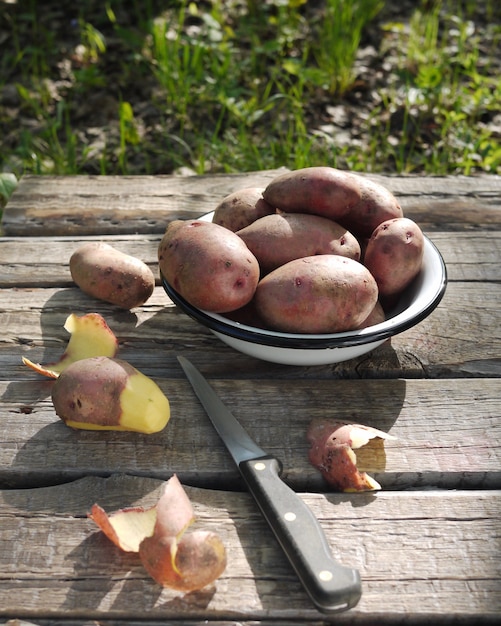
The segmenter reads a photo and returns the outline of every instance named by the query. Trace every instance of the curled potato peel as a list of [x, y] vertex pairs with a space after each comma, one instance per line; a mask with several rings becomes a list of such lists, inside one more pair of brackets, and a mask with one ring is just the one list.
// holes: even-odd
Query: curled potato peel
[[372, 491], [381, 489], [381, 485], [365, 472], [361, 472], [357, 467], [357, 458], [354, 450], [360, 448], [376, 437], [382, 439], [396, 439], [392, 435], [368, 426], [354, 423], [336, 420], [313, 420], [308, 429], [307, 438], [310, 444], [309, 457], [310, 463], [319, 470], [326, 481], [336, 490], [346, 492]]
[[71, 364], [82, 359], [97, 356], [114, 357], [118, 350], [118, 340], [101, 315], [97, 313], [89, 313], [80, 317], [73, 313], [68, 316], [64, 325], [64, 329], [69, 332], [71, 336], [65, 351], [57, 362], [46, 365], [37, 364], [23, 356], [22, 362], [35, 371], [50, 378], [56, 378]]
[[146, 510], [140, 507], [126, 508], [109, 515], [96, 503], [92, 507], [89, 516], [112, 542], [124, 551], [137, 553], [148, 574], [160, 585], [186, 592], [198, 590], [214, 582], [226, 569], [226, 550], [220, 537], [214, 532], [202, 530], [187, 531], [196, 522], [192, 504], [175, 474], [164, 485], [159, 499], [156, 505]]

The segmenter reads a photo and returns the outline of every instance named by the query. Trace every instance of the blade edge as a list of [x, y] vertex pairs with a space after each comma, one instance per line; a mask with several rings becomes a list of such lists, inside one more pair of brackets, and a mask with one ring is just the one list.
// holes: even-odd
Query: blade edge
[[178, 356], [177, 358], [186, 376], [215, 429], [227, 448], [237, 466], [242, 462], [266, 456], [266, 452], [253, 440], [231, 412], [225, 405], [205, 378], [193, 364], [186, 357]]

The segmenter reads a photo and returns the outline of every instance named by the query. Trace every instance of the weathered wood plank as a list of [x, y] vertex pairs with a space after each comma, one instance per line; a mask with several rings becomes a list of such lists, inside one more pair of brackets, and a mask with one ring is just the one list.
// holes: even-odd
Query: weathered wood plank
[[91, 478], [47, 489], [0, 492], [0, 617], [32, 618], [37, 615], [47, 618], [158, 620], [162, 619], [255, 620], [262, 619], [349, 622], [357, 618], [363, 623], [400, 619], [402, 623], [469, 616], [482, 619], [499, 615], [501, 608], [501, 563], [499, 547], [501, 491], [420, 492], [343, 495], [302, 494], [324, 528], [334, 556], [344, 563], [360, 569], [364, 594], [357, 608], [329, 619], [316, 613], [248, 494], [186, 488], [201, 527], [218, 531], [229, 551], [226, 571], [211, 589], [187, 595], [161, 588], [149, 579], [136, 556], [118, 551], [85, 515], [95, 501], [109, 511], [131, 504], [148, 506], [156, 501], [160, 486], [158, 481], [121, 476], [106, 480]]
[[[105, 241], [117, 249], [140, 259], [149, 265], [159, 281], [157, 250], [161, 237], [157, 235], [107, 235], [103, 237], [59, 237], [53, 238], [41, 237], [0, 237], [0, 288], [9, 287], [40, 287], [69, 286], [73, 284], [69, 268], [69, 261], [73, 252], [86, 241]], [[33, 272], [33, 265], [37, 268], [37, 272]]]
[[[157, 250], [161, 237], [157, 235], [107, 235], [102, 237], [78, 237], [34, 238], [30, 237], [0, 238], [0, 288], [9, 287], [21, 287], [68, 286], [72, 284], [71, 276], [69, 272], [69, 260], [72, 253], [86, 240], [103, 240], [124, 252], [139, 258], [149, 265], [159, 281]], [[501, 228], [500, 230], [483, 232], [481, 237], [474, 236], [469, 232], [457, 232], [453, 233], [437, 232], [430, 233], [430, 239], [436, 244], [442, 255], [447, 267], [449, 280], [499, 281], [499, 264], [501, 257]], [[33, 272], [33, 265], [38, 269]]]
[[[76, 189], [85, 189], [88, 195], [105, 196], [111, 193], [119, 195], [126, 190], [130, 195], [160, 197], [171, 194], [182, 195], [188, 188], [202, 195], [208, 190], [217, 195], [229, 188], [232, 192], [245, 186], [259, 186], [288, 169], [279, 167], [278, 169], [239, 173], [223, 173], [191, 176], [161, 175], [140, 175], [134, 176], [112, 175], [48, 176], [24, 175], [20, 182], [16, 194], [21, 188], [28, 194], [73, 196]], [[394, 193], [400, 196], [415, 195], [434, 196], [464, 196], [474, 198], [491, 198], [501, 192], [501, 176], [485, 175], [465, 176], [461, 175], [441, 176], [367, 174], [359, 173], [386, 186]]]
[[[226, 346], [209, 331], [183, 313], [172, 304], [160, 286], [147, 303], [131, 312], [121, 310], [88, 297], [75, 287], [63, 289], [20, 288], [3, 291], [0, 321], [4, 330], [0, 342], [0, 377], [9, 376], [8, 371], [20, 373], [21, 354], [39, 362], [52, 362], [60, 356], [68, 340], [68, 333], [62, 328], [69, 312], [80, 314], [92, 311], [101, 313], [121, 342], [120, 354], [149, 373], [164, 376], [173, 375], [172, 366], [179, 371], [175, 357], [179, 352], [189, 352], [211, 371], [222, 375], [262, 377], [263, 362], [241, 354]], [[431, 315], [415, 327], [396, 336], [368, 355], [337, 365], [313, 368], [267, 365], [264, 375], [284, 377], [412, 377], [481, 376], [496, 377], [501, 375], [501, 334], [500, 283], [451, 282], [441, 303]], [[162, 351], [159, 359], [159, 345]]]
[[265, 186], [281, 169], [254, 173], [186, 177], [168, 176], [110, 177], [93, 176], [59, 177], [24, 176], [4, 211], [2, 222], [4, 235], [37, 235], [125, 233], [162, 233], [168, 221], [176, 218], [187, 219], [215, 209], [220, 200], [229, 193], [242, 187]]
[[[214, 209], [225, 195], [244, 186], [265, 186], [281, 169], [254, 173], [185, 177], [166, 176], [112, 177], [89, 176], [67, 177], [24, 176], [5, 209], [2, 221], [3, 233], [10, 236], [57, 235], [86, 235], [110, 233], [162, 233], [169, 219], [194, 217]], [[490, 230], [499, 228], [500, 219], [501, 176], [451, 177], [373, 176], [369, 177], [382, 183], [398, 196], [406, 215], [414, 219], [426, 230], [476, 230], [480, 227]]]
[[[292, 626], [290, 621], [262, 619], [258, 622], [239, 619], [237, 623], [235, 620], [209, 620], [205, 618], [199, 619], [184, 618], [176, 618], [175, 625], [179, 626], [218, 626], [258, 626]], [[95, 620], [84, 620], [63, 618], [41, 619], [37, 617], [36, 622], [17, 619], [19, 618], [10, 619], [6, 622], [0, 622], [0, 626], [95, 626]], [[122, 616], [119, 620], [99, 619], [99, 626], [165, 626], [165, 620], [159, 619], [128, 619]], [[487, 616], [482, 616], [479, 621], [475, 621], [475, 625], [480, 624], [492, 623], [498, 625], [494, 615], [492, 619]], [[325, 626], [325, 622], [316, 620], [313, 622], [308, 621], [308, 626]]]
[[[296, 490], [321, 491], [327, 487], [317, 470], [309, 464], [307, 430], [312, 419], [342, 419], [369, 425], [392, 434], [396, 439], [383, 442], [377, 438], [357, 451], [359, 469], [369, 472], [386, 489], [443, 487], [448, 488], [501, 488], [501, 425], [499, 399], [501, 395], [501, 379], [415, 380], [267, 380], [212, 380], [214, 388], [260, 445], [283, 461], [285, 478]], [[56, 416], [50, 399], [51, 381], [1, 382], [2, 420], [0, 424], [0, 487], [24, 487], [65, 482], [88, 475], [108, 475], [119, 472], [165, 479], [175, 473], [188, 484], [221, 489], [243, 488], [237, 470], [186, 380], [178, 369], [179, 378], [155, 379], [170, 399], [172, 418], [163, 432], [153, 435], [130, 433], [79, 431], [67, 428]]]
[[[88, 626], [96, 620], [107, 625], [157, 626], [171, 619], [189, 626], [244, 624], [251, 626], [342, 623], [494, 623], [501, 613], [500, 472], [501, 322], [499, 270], [500, 253], [501, 177], [373, 177], [398, 195], [406, 215], [416, 220], [440, 249], [448, 266], [449, 284], [443, 301], [427, 320], [362, 358], [334, 366], [305, 368], [266, 364], [233, 351], [173, 306], [160, 286], [145, 305], [129, 313], [89, 298], [73, 286], [67, 265], [71, 251], [86, 237], [106, 240], [147, 262], [158, 276], [156, 248], [166, 222], [175, 217], [196, 217], [214, 207], [224, 195], [240, 187], [266, 184], [276, 172], [184, 178], [166, 177], [25, 177], [10, 201], [3, 220], [16, 236], [0, 239], [0, 325], [0, 487], [0, 619], [31, 618], [37, 625]], [[328, 620], [312, 608], [242, 484], [237, 471], [179, 368], [175, 355], [182, 353], [191, 358], [212, 381], [218, 393], [262, 446], [284, 461], [284, 478], [303, 495], [323, 524], [336, 555], [361, 570], [365, 595], [355, 610]], [[69, 340], [62, 324], [70, 312], [100, 311], [120, 339], [120, 355], [157, 380], [171, 400], [172, 420], [159, 435], [72, 431], [59, 422], [50, 400], [50, 384], [20, 363], [23, 355], [45, 364], [58, 358]], [[184, 597], [154, 585], [137, 561], [113, 548], [84, 514], [95, 500], [110, 510], [131, 504], [154, 502], [160, 483], [175, 472], [187, 485], [202, 523], [221, 531], [231, 554], [228, 570], [214, 588]], [[357, 421], [391, 432], [396, 440], [375, 440], [357, 452], [358, 465], [383, 484], [378, 494], [335, 495], [308, 461], [307, 427], [312, 419], [327, 417]]]
[[[185, 618], [177, 618], [175, 622], [176, 626], [215, 626], [258, 626], [291, 626], [291, 621], [261, 619], [257, 622], [253, 620], [245, 620], [239, 619], [237, 623], [233, 620], [209, 620], [205, 618], [198, 619]], [[95, 620], [84, 620], [63, 618], [41, 619], [37, 617], [36, 622], [17, 619], [19, 618], [10, 619], [6, 622], [0, 622], [0, 626], [95, 626]], [[159, 619], [128, 619], [122, 616], [119, 620], [99, 619], [99, 626], [165, 626], [165, 620]], [[492, 623], [498, 626], [494, 616], [490, 617], [484, 615], [474, 624], [487, 624]], [[325, 626], [326, 623], [319, 617], [319, 621], [315, 620], [314, 622], [308, 621], [308, 626]]]

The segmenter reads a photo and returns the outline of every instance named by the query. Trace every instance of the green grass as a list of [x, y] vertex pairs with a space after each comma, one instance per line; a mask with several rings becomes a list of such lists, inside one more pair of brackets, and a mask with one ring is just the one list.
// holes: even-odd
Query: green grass
[[318, 28], [318, 38], [314, 37], [308, 42], [308, 46], [311, 50], [311, 57], [315, 62], [317, 67], [311, 67], [305, 58], [305, 68], [315, 84], [327, 91], [329, 95], [334, 96], [344, 93], [350, 89], [356, 79], [353, 68], [357, 53], [361, 42], [364, 29], [378, 14], [382, 9], [385, 3], [381, 0], [349, 1], [327, 0], [325, 11], [320, 13]]
[[[385, 4], [383, 0], [291, 0], [169, 1], [115, 0], [60, 4], [33, 0], [8, 4], [0, 0], [0, 91], [9, 88], [11, 103], [0, 100], [0, 124], [7, 129], [0, 138], [0, 172], [48, 174], [128, 174], [169, 173], [182, 166], [198, 173], [248, 171], [286, 166], [292, 169], [320, 163], [362, 171], [410, 172], [441, 174], [499, 173], [501, 165], [501, 147], [488, 123], [498, 109], [501, 95], [500, 67], [495, 65], [501, 35], [498, 0], [417, 2], [412, 14], [396, 21], [380, 20]], [[359, 104], [370, 95], [367, 108], [360, 108], [363, 140], [343, 142], [321, 129], [328, 105], [341, 105], [357, 114]], [[372, 85], [362, 84], [356, 57], [367, 43], [378, 46], [377, 55], [390, 60]], [[476, 25], [477, 10], [488, 16], [488, 32]]]
[[[450, 13], [444, 16], [439, 2], [430, 12], [417, 10], [410, 20], [409, 31], [401, 33], [402, 53], [398, 68], [402, 80], [388, 93], [382, 108], [394, 112], [401, 111], [402, 124], [397, 131], [392, 154], [396, 171], [423, 171], [430, 174], [444, 174], [459, 172], [467, 175], [478, 169], [493, 173], [499, 171], [501, 164], [501, 144], [482, 124], [483, 117], [498, 110], [501, 99], [501, 79], [497, 72], [489, 72], [489, 59], [480, 57], [480, 34], [468, 16], [468, 8], [460, 15]], [[391, 136], [391, 129], [386, 127], [380, 135], [381, 142]], [[499, 44], [500, 30], [499, 24], [494, 38]]]

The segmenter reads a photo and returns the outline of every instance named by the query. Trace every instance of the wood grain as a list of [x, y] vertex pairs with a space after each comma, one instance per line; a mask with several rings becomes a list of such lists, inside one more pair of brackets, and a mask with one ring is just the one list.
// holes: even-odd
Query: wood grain
[[[321, 491], [329, 488], [308, 459], [307, 429], [312, 420], [346, 420], [371, 426], [392, 434], [397, 439], [383, 442], [379, 438], [357, 451], [359, 469], [367, 471], [387, 489], [418, 488], [501, 488], [501, 423], [499, 419], [499, 402], [501, 383], [500, 379], [476, 379], [437, 381], [421, 380], [343, 380], [330, 382], [314, 380], [219, 380], [211, 381], [223, 400], [262, 447], [283, 461], [285, 479], [297, 490]], [[172, 416], [165, 430], [155, 435], [77, 431], [68, 428], [57, 418], [50, 400], [50, 382], [10, 382], [0, 383], [0, 388], [6, 415], [0, 425], [0, 487], [24, 487], [65, 482], [88, 475], [107, 475], [120, 472], [166, 479], [176, 472], [188, 484], [221, 489], [243, 488], [236, 468], [186, 381], [182, 379], [158, 379], [158, 383], [170, 399]]]
[[4, 235], [51, 235], [123, 233], [163, 233], [169, 220], [195, 217], [215, 209], [217, 205], [226, 195], [242, 187], [263, 187], [282, 170], [242, 174], [185, 177], [167, 176], [111, 177], [92, 176], [62, 177], [24, 177], [6, 207], [2, 220]]
[[[125, 253], [133, 255], [142, 260], [150, 266], [160, 285], [160, 278], [158, 268], [157, 251], [161, 235], [107, 235], [81, 238], [80, 236], [68, 237], [0, 237], [0, 288], [13, 287], [33, 287], [69, 286], [73, 285], [69, 269], [69, 262], [71, 255], [84, 241], [103, 240]], [[468, 232], [436, 232], [428, 233], [431, 240], [439, 248], [447, 267], [449, 281], [499, 281], [499, 260], [501, 256], [501, 235], [498, 227], [497, 231], [488, 231], [477, 237]], [[34, 264], [38, 270], [33, 271]]]
[[[227, 570], [211, 589], [187, 595], [161, 588], [149, 579], [136, 555], [123, 553], [110, 543], [85, 515], [95, 500], [109, 512], [127, 505], [151, 505], [157, 500], [160, 484], [157, 480], [117, 476], [107, 480], [91, 478], [52, 488], [0, 493], [0, 522], [2, 526], [0, 598], [0, 616], [30, 617], [35, 614], [53, 618], [122, 619], [194, 619], [223, 620], [300, 619], [310, 622], [327, 618], [317, 613], [311, 606], [279, 548], [248, 494], [187, 488], [200, 527], [215, 529], [230, 548]], [[331, 619], [336, 622], [406, 620], [409, 614], [424, 622], [445, 613], [452, 619], [463, 616], [494, 617], [501, 609], [501, 574], [498, 556], [500, 531], [501, 491], [478, 491], [473, 501], [467, 492], [430, 491], [371, 495], [302, 495], [323, 526], [336, 559], [360, 570], [364, 592], [357, 608]]]
[[[263, 186], [280, 171], [198, 177], [24, 177], [4, 211], [0, 246], [0, 624], [48, 626], [161, 626], [168, 621], [185, 626], [273, 626], [345, 624], [495, 624], [501, 614], [501, 281], [501, 176], [460, 177], [370, 176], [397, 194], [406, 215], [418, 223], [444, 256], [449, 280], [443, 300], [426, 319], [363, 357], [331, 366], [293, 367], [258, 361], [233, 350], [174, 306], [159, 283], [147, 304], [127, 312], [85, 296], [72, 282], [68, 263], [72, 252], [85, 240], [100, 239], [147, 262], [158, 278], [157, 247], [167, 222], [177, 217], [197, 217], [210, 210], [228, 193], [244, 186]], [[330, 618], [315, 612], [243, 484], [237, 470], [179, 367], [177, 354], [188, 356], [212, 382], [218, 394], [261, 446], [284, 462], [283, 478], [302, 495], [320, 521], [336, 558], [361, 570], [364, 597], [355, 609]], [[156, 380], [171, 402], [172, 418], [163, 432], [149, 436], [131, 433], [79, 431], [67, 428], [56, 415], [50, 398], [52, 384], [22, 364], [22, 356], [46, 364], [61, 357], [69, 338], [63, 326], [69, 313], [83, 314], [92, 311], [101, 313], [119, 339], [119, 355]], [[133, 504], [152, 505], [163, 482], [175, 473], [181, 478], [195, 506], [200, 526], [221, 532], [230, 557], [226, 571], [213, 587], [185, 596], [155, 585], [136, 557], [117, 550], [85, 515], [96, 500], [109, 511]], [[357, 451], [358, 467], [380, 481], [382, 492], [361, 494], [336, 494], [308, 460], [307, 428], [313, 419], [356, 421], [388, 432], [396, 439], [375, 439]]]
[[73, 285], [63, 288], [19, 288], [3, 290], [0, 322], [4, 330], [0, 342], [0, 363], [5, 373], [7, 367], [18, 375], [25, 370], [20, 362], [23, 355], [36, 362], [49, 363], [59, 359], [70, 337], [63, 327], [70, 311], [80, 315], [93, 311], [101, 314], [120, 341], [120, 355], [152, 376], [176, 375], [179, 371], [175, 358], [178, 353], [188, 353], [215, 375], [222, 375], [259, 377], [269, 375], [288, 378], [316, 377], [320, 378], [429, 377], [439, 378], [475, 375], [493, 377], [501, 376], [501, 310], [499, 306], [501, 291], [500, 282], [450, 282], [442, 301], [432, 314], [416, 326], [395, 336], [370, 354], [339, 364], [309, 368], [270, 364], [264, 371], [262, 362], [244, 355], [225, 345], [208, 330], [175, 307], [160, 286], [147, 303], [131, 312], [121, 310], [88, 297]]
[[[243, 187], [252, 186], [263, 187], [282, 170], [270, 170], [253, 173], [187, 177], [165, 176], [109, 177], [96, 176], [52, 177], [24, 176], [9, 202], [2, 218], [3, 233], [9, 236], [95, 235], [127, 233], [162, 233], [168, 221], [175, 218], [187, 219], [214, 210], [219, 202], [228, 194]], [[499, 210], [501, 191], [501, 176], [450, 177], [370, 176], [372, 179], [382, 183], [398, 197], [407, 216], [417, 221], [424, 230], [479, 230], [495, 230], [499, 225]]]

